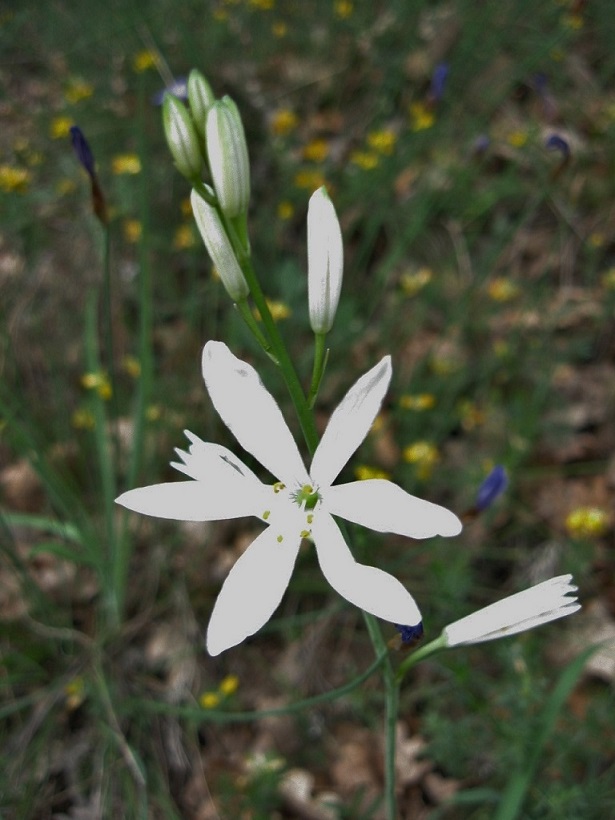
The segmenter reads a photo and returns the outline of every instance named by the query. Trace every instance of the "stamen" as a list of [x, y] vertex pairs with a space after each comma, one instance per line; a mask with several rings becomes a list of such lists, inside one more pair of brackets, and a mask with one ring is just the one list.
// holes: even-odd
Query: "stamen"
[[265, 521], [268, 520], [269, 516], [270, 516], [271, 512], [270, 510], [265, 510], [262, 515], [262, 517]]

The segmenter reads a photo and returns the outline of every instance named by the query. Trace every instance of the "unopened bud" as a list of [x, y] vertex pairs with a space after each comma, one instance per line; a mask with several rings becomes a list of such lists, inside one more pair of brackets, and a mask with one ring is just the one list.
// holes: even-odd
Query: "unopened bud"
[[237, 105], [226, 95], [222, 100], [215, 101], [208, 111], [206, 123], [206, 142], [209, 165], [217, 197], [225, 216], [232, 217], [247, 213], [250, 191], [249, 159], [244, 131]]
[[334, 207], [323, 185], [312, 196], [309, 202], [307, 219], [308, 269], [308, 290], [310, 323], [314, 333], [323, 334], [329, 331], [333, 323], [340, 296], [343, 272], [343, 244], [341, 230]]
[[171, 94], [165, 94], [163, 102], [163, 123], [167, 142], [176, 165], [181, 174], [190, 180], [200, 176], [203, 161], [194, 124], [186, 107], [183, 103]]
[[217, 210], [206, 202], [194, 189], [191, 195], [192, 208], [196, 222], [207, 250], [214, 265], [219, 274], [225, 288], [234, 302], [242, 301], [249, 293], [249, 289]]
[[194, 68], [189, 74], [187, 88], [188, 98], [190, 105], [190, 111], [198, 135], [203, 140], [205, 139], [206, 119], [208, 110], [215, 101], [215, 96], [209, 84], [201, 72]]

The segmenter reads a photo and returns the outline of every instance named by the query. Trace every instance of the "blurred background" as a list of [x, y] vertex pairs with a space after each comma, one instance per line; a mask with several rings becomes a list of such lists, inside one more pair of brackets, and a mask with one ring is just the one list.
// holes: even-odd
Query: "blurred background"
[[[423, 612], [427, 640], [456, 618], [553, 575], [573, 572], [584, 610], [570, 619], [497, 643], [457, 650], [418, 666], [401, 690], [398, 769], [400, 818], [492, 818], [510, 781], [527, 770], [528, 751], [543, 743], [519, 816], [526, 818], [606, 818], [615, 812], [614, 642], [615, 342], [615, 19], [608, 1], [386, 2], [244, 0], [26, 3], [0, 11], [0, 510], [0, 814], [8, 820], [31, 818], [382, 818], [382, 687], [376, 674], [340, 697], [284, 712], [286, 706], [354, 681], [374, 660], [361, 615], [327, 587], [312, 550], [303, 547], [287, 594], [272, 621], [248, 642], [213, 659], [202, 640], [221, 581], [260, 528], [254, 520], [192, 525], [126, 516], [108, 505], [114, 491], [175, 479], [173, 447], [185, 447], [184, 429], [239, 450], [212, 409], [199, 372], [203, 343], [220, 338], [258, 369], [300, 438], [281, 379], [244, 327], [211, 266], [191, 216], [188, 184], [175, 170], [163, 137], [160, 104], [165, 87], [181, 96], [189, 69], [200, 68], [218, 96], [232, 95], [244, 119], [252, 171], [250, 234], [255, 267], [306, 388], [314, 350], [307, 314], [306, 210], [310, 193], [325, 183], [342, 222], [346, 273], [317, 412], [321, 429], [348, 387], [387, 352], [393, 356], [393, 383], [375, 427], [345, 472], [346, 480], [384, 475], [418, 496], [446, 505], [467, 522], [460, 537], [422, 542], [353, 530], [351, 547], [357, 559], [389, 570], [411, 590]], [[109, 216], [106, 229], [93, 214], [89, 179], [72, 149], [69, 129], [76, 124], [89, 141]], [[596, 641], [606, 641], [590, 658], [544, 737], [545, 709], [575, 656]], [[488, 509], [476, 513], [477, 489], [496, 464], [507, 469], [508, 488]], [[114, 615], [106, 604], [115, 592], [123, 602]], [[238, 713], [270, 709], [283, 713], [244, 717]]]

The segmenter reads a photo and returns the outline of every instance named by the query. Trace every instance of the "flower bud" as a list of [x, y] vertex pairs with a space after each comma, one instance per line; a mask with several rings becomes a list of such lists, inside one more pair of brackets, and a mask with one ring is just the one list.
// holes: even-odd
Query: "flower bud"
[[215, 101], [215, 96], [209, 84], [200, 71], [194, 69], [189, 73], [187, 88], [188, 98], [190, 105], [190, 112], [197, 132], [200, 138], [204, 140], [205, 136], [206, 119], [208, 110]]
[[341, 230], [334, 207], [324, 186], [316, 191], [310, 199], [307, 218], [308, 252], [308, 290], [310, 323], [314, 333], [323, 334], [329, 331], [333, 323], [339, 300], [342, 282], [343, 268], [343, 247]]
[[190, 180], [200, 176], [203, 161], [194, 124], [186, 107], [182, 102], [172, 95], [166, 93], [163, 102], [163, 123], [167, 142], [176, 165], [181, 174]]
[[217, 210], [206, 202], [194, 189], [191, 195], [192, 210], [198, 227], [205, 245], [225, 288], [232, 299], [237, 302], [246, 298], [249, 292], [249, 288], [240, 267]]
[[222, 209], [226, 216], [234, 217], [247, 212], [250, 193], [249, 160], [243, 125], [236, 104], [226, 95], [222, 100], [215, 101], [208, 111], [206, 122], [206, 142], [209, 165], [216, 193]]

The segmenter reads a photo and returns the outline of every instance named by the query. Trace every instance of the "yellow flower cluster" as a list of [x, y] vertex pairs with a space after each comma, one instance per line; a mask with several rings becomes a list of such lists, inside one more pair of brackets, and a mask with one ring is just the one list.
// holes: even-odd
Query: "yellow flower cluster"
[[104, 400], [110, 399], [112, 395], [112, 388], [108, 378], [103, 372], [90, 372], [85, 374], [81, 378], [81, 384], [85, 389], [92, 390], [96, 390], [99, 396]]
[[487, 293], [492, 300], [503, 303], [511, 301], [519, 295], [520, 289], [512, 280], [506, 277], [497, 277], [490, 281], [487, 287]]
[[402, 455], [403, 459], [408, 463], [415, 465], [417, 476], [421, 479], [426, 479], [430, 476], [435, 465], [439, 460], [439, 453], [437, 447], [429, 442], [422, 440], [414, 443], [404, 448]]
[[[267, 305], [274, 321], [282, 320], [288, 318], [293, 314], [289, 306], [282, 302], [268, 299], [266, 299]], [[257, 321], [261, 321], [260, 313], [257, 308], [254, 308], [253, 313]]]
[[329, 153], [329, 145], [325, 139], [315, 139], [305, 145], [302, 151], [303, 158], [309, 161], [318, 162], [316, 163], [322, 162], [326, 159]]
[[411, 104], [409, 109], [410, 117], [411, 130], [416, 132], [431, 128], [435, 122], [435, 112], [423, 102], [415, 102]]
[[436, 399], [433, 394], [425, 393], [412, 395], [406, 394], [401, 396], [399, 402], [400, 408], [417, 411], [422, 411], [432, 409], [436, 403]]
[[381, 130], [370, 132], [367, 136], [367, 145], [374, 150], [386, 155], [392, 155], [397, 139], [395, 132], [390, 129], [381, 129]]
[[224, 699], [229, 697], [235, 693], [239, 685], [239, 678], [235, 675], [228, 675], [219, 684], [217, 691], [209, 691], [202, 694], [199, 699], [199, 703], [203, 709], [211, 709], [217, 707]]
[[570, 512], [566, 518], [565, 523], [566, 528], [570, 535], [580, 537], [598, 537], [604, 534], [608, 529], [610, 524], [609, 517], [606, 511], [599, 507], [583, 506], [585, 507], [579, 507]]
[[141, 172], [141, 162], [139, 157], [135, 154], [128, 153], [126, 154], [116, 155], [112, 160], [112, 172], [117, 175], [125, 175], [123, 174], [134, 175]]
[[31, 177], [30, 171], [24, 168], [2, 164], [0, 167], [0, 190], [9, 193], [14, 191], [23, 192], [27, 187], [30, 181]]
[[306, 170], [300, 171], [295, 175], [294, 183], [297, 188], [315, 190], [325, 185], [325, 178], [321, 172], [314, 170]]
[[373, 152], [357, 150], [350, 153], [349, 161], [364, 170], [371, 170], [378, 166], [380, 160], [377, 154]]
[[426, 267], [422, 267], [417, 272], [407, 272], [402, 274], [400, 278], [400, 285], [403, 292], [406, 296], [413, 296], [429, 283], [433, 277], [433, 273], [431, 269]]
[[72, 79], [69, 82], [65, 90], [64, 95], [65, 99], [71, 104], [75, 104], [94, 95], [94, 88], [90, 83], [77, 79]]
[[53, 119], [50, 126], [50, 136], [54, 139], [63, 139], [69, 136], [71, 126], [75, 123], [72, 118], [65, 116], [60, 116]]
[[358, 465], [355, 469], [354, 473], [357, 480], [380, 479], [390, 480], [391, 476], [388, 472], [379, 468], [366, 465]]
[[154, 53], [149, 50], [142, 50], [135, 55], [133, 59], [133, 70], [137, 73], [142, 73], [156, 66], [156, 59]]
[[279, 136], [285, 136], [294, 130], [297, 126], [299, 121], [297, 116], [291, 109], [280, 109], [274, 113], [270, 126], [274, 135]]

